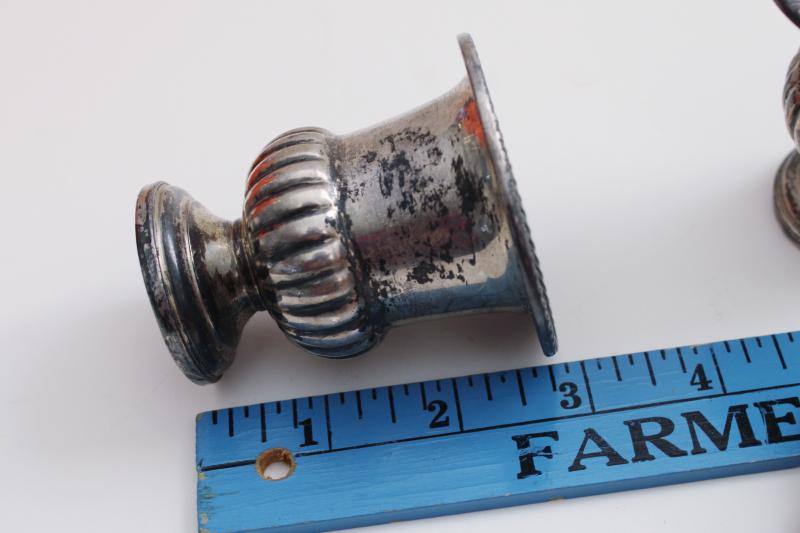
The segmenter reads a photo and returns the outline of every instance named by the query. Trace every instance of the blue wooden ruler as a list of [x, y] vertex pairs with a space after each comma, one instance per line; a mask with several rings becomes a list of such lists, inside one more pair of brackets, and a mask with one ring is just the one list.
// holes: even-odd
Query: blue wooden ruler
[[[198, 523], [201, 531], [220, 532], [260, 531], [274, 528], [295, 531], [327, 530], [470, 511], [800, 466], [800, 332], [782, 334], [463, 377], [332, 394], [206, 412], [197, 416]], [[283, 480], [264, 480], [256, 470], [255, 459], [267, 449], [286, 448], [296, 464], [294, 472]]]

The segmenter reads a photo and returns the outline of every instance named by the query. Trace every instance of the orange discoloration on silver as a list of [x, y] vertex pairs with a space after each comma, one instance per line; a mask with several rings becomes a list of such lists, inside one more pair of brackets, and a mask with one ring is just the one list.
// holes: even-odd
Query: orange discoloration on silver
[[250, 218], [256, 217], [257, 216], [271, 205], [278, 201], [281, 197], [266, 197], [260, 201], [252, 207], [249, 214]]
[[482, 147], [486, 147], [486, 136], [481, 121], [476, 103], [474, 99], [470, 99], [462, 110], [459, 117], [460, 121], [460, 125], [464, 132], [471, 136], [473, 136]]

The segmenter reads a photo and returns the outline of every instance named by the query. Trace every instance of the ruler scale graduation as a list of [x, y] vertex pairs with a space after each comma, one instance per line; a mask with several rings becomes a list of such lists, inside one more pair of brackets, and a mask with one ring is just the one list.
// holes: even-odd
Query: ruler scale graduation
[[[249, 532], [266, 530], [313, 531], [344, 528], [457, 513], [800, 466], [800, 331], [782, 334], [528, 368], [252, 405], [203, 413], [197, 416], [198, 526], [204, 532]], [[256, 460], [265, 450], [287, 449], [296, 469], [283, 480], [265, 480], [255, 468]]]

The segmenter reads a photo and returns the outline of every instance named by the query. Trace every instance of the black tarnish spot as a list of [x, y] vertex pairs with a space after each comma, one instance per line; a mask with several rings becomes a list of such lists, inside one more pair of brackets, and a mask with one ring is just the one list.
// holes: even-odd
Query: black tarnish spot
[[423, 261], [416, 265], [407, 275], [409, 281], [413, 280], [420, 284], [428, 283], [433, 281], [432, 273], [433, 275], [437, 270], [432, 261]]

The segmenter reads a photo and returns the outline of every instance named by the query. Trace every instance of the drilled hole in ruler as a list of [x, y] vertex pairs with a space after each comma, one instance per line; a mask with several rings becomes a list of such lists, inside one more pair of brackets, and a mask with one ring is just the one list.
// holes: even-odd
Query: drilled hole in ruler
[[296, 467], [293, 455], [290, 451], [284, 448], [271, 448], [260, 454], [256, 460], [255, 466], [257, 471], [262, 478], [266, 480], [283, 480], [293, 473]]

